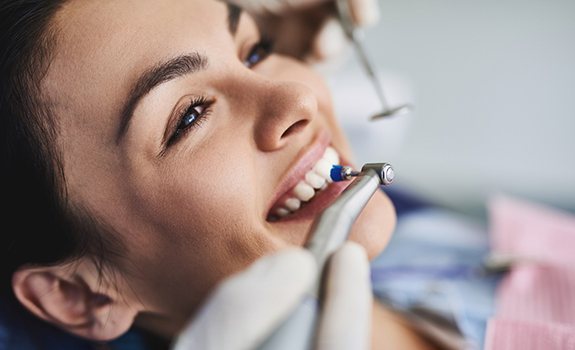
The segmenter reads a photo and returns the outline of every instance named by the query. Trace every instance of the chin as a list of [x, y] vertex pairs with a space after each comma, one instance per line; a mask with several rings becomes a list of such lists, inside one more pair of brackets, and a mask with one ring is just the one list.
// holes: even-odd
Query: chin
[[390, 199], [382, 191], [378, 191], [373, 196], [359, 216], [354, 225], [349, 239], [362, 245], [366, 250], [370, 260], [379, 255], [386, 247], [395, 229], [397, 217], [395, 209]]

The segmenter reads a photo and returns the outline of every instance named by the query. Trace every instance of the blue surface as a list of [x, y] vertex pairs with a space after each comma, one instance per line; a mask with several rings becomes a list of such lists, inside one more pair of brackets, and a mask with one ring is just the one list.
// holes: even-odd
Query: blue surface
[[467, 217], [434, 207], [428, 207], [401, 213], [396, 230], [389, 244], [384, 251], [372, 261], [372, 281], [375, 296], [386, 300], [390, 299], [395, 306], [400, 308], [421, 305], [452, 317], [470, 345], [470, 349], [483, 349], [487, 321], [494, 313], [495, 290], [501, 278], [499, 275], [482, 275], [476, 273], [489, 250], [487, 231], [483, 226]]

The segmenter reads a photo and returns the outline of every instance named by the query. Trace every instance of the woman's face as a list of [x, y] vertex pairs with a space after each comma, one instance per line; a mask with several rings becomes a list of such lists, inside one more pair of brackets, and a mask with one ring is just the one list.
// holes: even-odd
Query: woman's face
[[[239, 18], [223, 2], [200, 0], [75, 0], [67, 3], [54, 20], [58, 36], [54, 59], [43, 84], [45, 95], [58, 119], [61, 132], [58, 145], [63, 152], [68, 191], [74, 205], [86, 208], [117, 231], [128, 246], [121, 271], [131, 270], [124, 277], [149, 311], [173, 319], [184, 319], [218, 280], [242, 268], [261, 255], [292, 245], [303, 245], [314, 216], [343, 190], [345, 183], [329, 184], [323, 190], [311, 191], [310, 184], [320, 188], [325, 181], [321, 174], [334, 162], [334, 149], [343, 163], [352, 164], [350, 149], [334, 115], [328, 89], [319, 75], [301, 62], [274, 54], [266, 55], [267, 47], [251, 18], [243, 13]], [[372, 199], [355, 226], [351, 238], [364, 246], [372, 257], [381, 251], [387, 242], [395, 224], [395, 212], [385, 194], [378, 193]], [[290, 207], [294, 212], [284, 216]]]

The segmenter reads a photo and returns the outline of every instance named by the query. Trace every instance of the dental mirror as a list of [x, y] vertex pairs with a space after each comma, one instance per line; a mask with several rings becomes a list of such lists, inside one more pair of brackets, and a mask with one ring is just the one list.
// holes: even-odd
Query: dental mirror
[[371, 81], [382, 106], [382, 111], [370, 117], [371, 121], [382, 119], [393, 116], [402, 115], [408, 113], [413, 109], [412, 105], [407, 103], [398, 106], [390, 107], [385, 97], [382, 86], [377, 74], [360, 41], [356, 33], [357, 29], [353, 21], [351, 11], [349, 7], [348, 0], [337, 0], [336, 2], [338, 14], [340, 18], [340, 22], [346, 35], [353, 45], [354, 48], [366, 73]]

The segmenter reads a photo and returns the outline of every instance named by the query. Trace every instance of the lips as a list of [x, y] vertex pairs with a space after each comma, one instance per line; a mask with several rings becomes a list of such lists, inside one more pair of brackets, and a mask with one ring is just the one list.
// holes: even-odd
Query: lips
[[326, 143], [322, 144], [320, 143], [308, 153], [313, 155], [304, 156], [293, 168], [287, 178], [290, 179], [280, 188], [287, 188], [287, 190], [280, 192], [270, 209], [267, 216], [267, 220], [274, 222], [300, 218], [309, 216], [313, 216], [326, 206], [341, 193], [348, 183], [333, 183], [330, 177], [330, 173], [332, 166], [340, 164], [341, 158], [337, 151]]

